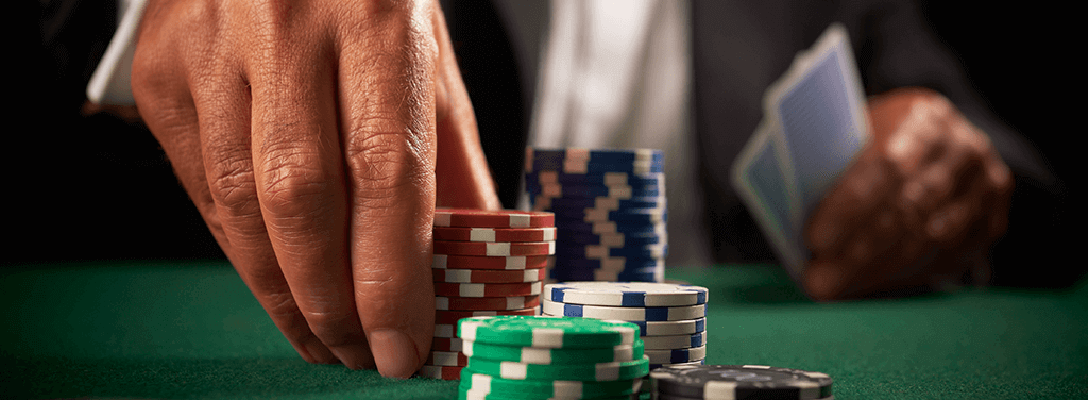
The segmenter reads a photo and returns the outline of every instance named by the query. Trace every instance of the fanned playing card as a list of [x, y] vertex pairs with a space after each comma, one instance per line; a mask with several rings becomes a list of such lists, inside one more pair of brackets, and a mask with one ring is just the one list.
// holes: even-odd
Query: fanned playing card
[[[795, 279], [799, 279], [809, 255], [801, 235], [805, 222], [830, 188], [853, 161], [855, 157], [868, 141], [869, 131], [864, 94], [845, 29], [840, 24], [832, 24], [820, 37], [812, 48], [799, 54], [782, 78], [769, 87], [764, 97], [764, 121], [733, 166], [734, 185]], [[764, 183], [755, 184], [753, 179], [767, 179], [780, 173], [782, 190], [768, 188], [775, 185]], [[781, 172], [752, 172], [753, 169], [769, 169], [773, 163]], [[767, 161], [767, 157], [775, 157], [775, 162]]]

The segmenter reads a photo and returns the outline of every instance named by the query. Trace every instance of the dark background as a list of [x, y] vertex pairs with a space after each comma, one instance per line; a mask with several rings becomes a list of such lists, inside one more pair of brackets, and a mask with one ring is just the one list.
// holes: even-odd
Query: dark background
[[[4, 241], [3, 265], [85, 260], [166, 259], [207, 259], [224, 257], [174, 176], [163, 153], [146, 128], [106, 113], [84, 118], [80, 114], [86, 83], [116, 24], [113, 0], [54, 1], [21, 3], [7, 25], [15, 28], [16, 54], [23, 55], [13, 69], [13, 87], [19, 101], [7, 109], [10, 122], [2, 165], [6, 177], [3, 204], [12, 237]], [[987, 99], [994, 112], [1032, 141], [1043, 153], [1052, 169], [1068, 183], [1071, 178], [1071, 150], [1063, 138], [1074, 131], [1074, 96], [1079, 95], [1080, 73], [1074, 72], [1072, 34], [1071, 13], [1010, 3], [924, 1], [922, 6], [935, 30], [960, 58], [980, 93]], [[506, 124], [500, 117], [519, 105], [517, 91], [494, 87], [496, 78], [516, 86], [516, 76], [504, 77], [473, 75], [471, 64], [507, 59], [514, 74], [512, 58], [500, 39], [488, 45], [493, 57], [461, 58], [466, 80], [485, 136]], [[471, 10], [482, 2], [453, 2]], [[1048, 285], [1066, 282], [1041, 282]]]

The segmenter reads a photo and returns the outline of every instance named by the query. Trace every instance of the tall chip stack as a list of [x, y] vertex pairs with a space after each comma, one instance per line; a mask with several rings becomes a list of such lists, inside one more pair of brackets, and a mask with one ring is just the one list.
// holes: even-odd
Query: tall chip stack
[[664, 275], [664, 259], [667, 253], [666, 208], [662, 151], [647, 149], [621, 150], [591, 150], [572, 148], [557, 150], [527, 148], [526, 158], [526, 187], [533, 210], [555, 212], [558, 231], [556, 256], [550, 266], [549, 279], [556, 281], [611, 281], [662, 282]]
[[628, 321], [639, 326], [651, 370], [664, 366], [695, 365], [703, 364], [706, 354], [706, 315], [709, 290], [704, 287], [683, 284], [636, 282], [625, 283], [588, 281], [550, 284], [545, 285], [542, 303], [542, 315], [592, 318]]
[[464, 353], [468, 356], [468, 366], [462, 370], [459, 391], [459, 400], [532, 400], [555, 399], [629, 399], [638, 394], [649, 369], [638, 327], [628, 322], [577, 318], [505, 316], [467, 318], [460, 321], [458, 333], [463, 342]]
[[555, 238], [554, 215], [548, 212], [459, 210], [451, 209], [439, 209], [434, 216], [432, 274], [436, 298], [435, 334], [428, 360], [419, 373], [421, 376], [449, 380], [460, 379], [461, 368], [468, 362], [456, 333], [458, 321], [462, 318], [503, 315], [539, 315], [540, 296], [549, 255], [555, 253]]

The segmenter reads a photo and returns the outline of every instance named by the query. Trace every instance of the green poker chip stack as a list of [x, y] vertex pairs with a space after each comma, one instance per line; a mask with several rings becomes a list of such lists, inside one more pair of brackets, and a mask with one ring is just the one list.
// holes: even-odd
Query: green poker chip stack
[[494, 316], [466, 318], [459, 321], [458, 332], [468, 364], [461, 372], [459, 400], [514, 400], [629, 398], [640, 390], [644, 378], [650, 370], [638, 325], [624, 321], [542, 316]]

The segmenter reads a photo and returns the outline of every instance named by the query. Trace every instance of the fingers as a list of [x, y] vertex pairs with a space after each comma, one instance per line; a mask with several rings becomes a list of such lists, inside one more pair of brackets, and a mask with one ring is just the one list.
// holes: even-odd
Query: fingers
[[826, 299], [837, 298], [850, 291], [852, 283], [866, 278], [866, 274], [872, 272], [864, 269], [878, 256], [894, 245], [900, 233], [898, 216], [885, 206], [892, 192], [897, 185], [897, 178], [880, 158], [871, 146], [844, 175], [814, 212], [806, 235], [814, 260], [810, 268], [806, 269], [806, 290], [814, 299]]
[[340, 111], [343, 134], [342, 143], [347, 174], [350, 222], [349, 235], [357, 311], [374, 356], [378, 371], [385, 377], [408, 378], [426, 359], [433, 334], [434, 294], [429, 272], [431, 229], [436, 198], [435, 178], [436, 150], [435, 92], [437, 45], [429, 30], [414, 29], [420, 25], [430, 27], [435, 10], [431, 6], [403, 3], [392, 6], [413, 8], [373, 16], [368, 22], [373, 31], [357, 33], [355, 25], [338, 26], [337, 37], [341, 38], [340, 71]]
[[439, 52], [436, 103], [438, 144], [437, 167], [437, 206], [482, 209], [497, 209], [501, 207], [479, 140], [473, 109], [459, 71], [445, 23], [443, 13], [435, 11], [433, 20]]
[[[336, 107], [335, 60], [328, 48], [278, 29], [290, 25], [290, 10], [262, 8], [263, 17], [272, 22], [259, 38], [261, 42], [278, 44], [261, 48], [246, 64], [252, 96], [252, 142], [221, 146], [226, 154], [219, 159], [243, 158], [248, 150], [252, 158], [251, 171], [235, 174], [254, 186], [241, 189], [241, 196], [246, 200], [236, 212], [253, 230], [252, 240], [267, 237], [258, 246], [272, 246], [255, 248], [252, 254], [264, 256], [274, 253], [274, 259], [254, 260], [264, 269], [264, 262], [276, 262], [290, 288], [290, 295], [314, 336], [347, 367], [355, 369], [373, 368], [373, 358], [357, 315], [346, 237], [348, 215]], [[245, 110], [228, 110], [229, 115], [246, 115]], [[258, 226], [263, 222], [267, 232], [258, 232]], [[225, 95], [241, 98], [240, 92]]]
[[806, 273], [806, 288], [813, 298], [822, 299], [860, 296], [874, 291], [928, 282], [932, 277], [962, 275], [966, 264], [930, 265], [929, 260], [937, 249], [955, 255], [970, 250], [974, 252], [1004, 231], [1011, 180], [1008, 170], [985, 135], [964, 119], [945, 98], [928, 91], [902, 91], [873, 101], [871, 111], [874, 130], [874, 144], [840, 180], [813, 214], [806, 235], [814, 257]]
[[814, 252], [824, 254], [837, 254], [843, 252], [843, 248], [852, 234], [861, 228], [873, 226], [871, 218], [896, 184], [896, 178], [880, 160], [880, 156], [873, 147], [867, 147], [859, 158], [830, 190], [824, 199], [814, 211], [808, 222], [806, 238], [810, 247]]
[[[250, 154], [249, 93], [238, 66], [224, 63], [222, 57], [216, 57], [215, 50], [225, 48], [205, 18], [210, 15], [195, 2], [190, 10], [175, 9], [184, 3], [153, 2], [145, 15], [133, 67], [133, 90], [145, 120], [167, 153], [177, 174], [217, 240], [255, 296], [298, 352], [309, 362], [330, 363], [337, 360], [310, 331], [306, 321], [296, 306], [269, 243], [256, 199]], [[186, 38], [206, 46], [178, 43]], [[193, 18], [164, 18], [180, 13]], [[169, 34], [178, 31], [188, 32], [185, 37]]]

